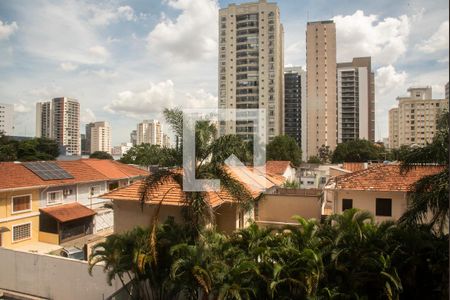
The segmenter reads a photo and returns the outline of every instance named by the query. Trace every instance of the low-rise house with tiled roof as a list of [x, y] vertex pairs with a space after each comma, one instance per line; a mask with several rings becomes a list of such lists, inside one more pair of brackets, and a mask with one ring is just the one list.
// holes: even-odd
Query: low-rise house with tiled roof
[[[123, 187], [101, 196], [101, 198], [109, 199], [113, 202], [114, 216], [114, 233], [122, 233], [130, 230], [137, 226], [147, 227], [150, 226], [156, 211], [161, 203], [158, 216], [158, 221], [163, 222], [169, 218], [173, 218], [177, 222], [183, 222], [182, 209], [185, 204], [185, 195], [180, 186], [175, 181], [168, 179], [153, 189], [148, 191], [147, 199], [150, 199], [144, 204], [142, 210], [140, 202], [143, 185], [142, 181], [137, 182], [127, 187]], [[215, 219], [215, 225], [219, 231], [231, 233], [238, 228], [244, 228], [250, 219], [255, 220], [254, 210], [243, 213], [239, 208], [238, 200], [233, 198], [224, 188], [218, 192], [208, 192], [207, 197], [209, 204], [214, 211]], [[234, 167], [232, 175], [244, 184], [255, 199], [261, 194], [261, 191], [255, 187], [259, 186], [266, 190], [276, 186], [281, 186], [287, 180], [283, 177], [275, 174], [264, 174], [254, 173], [252, 168], [240, 167]]]
[[[85, 235], [98, 232], [108, 228], [112, 228], [113, 216], [113, 211], [105, 206], [105, 200], [96, 197], [114, 188], [110, 183], [115, 182], [122, 186], [148, 175], [148, 172], [112, 161], [88, 160], [33, 162], [28, 163], [10, 162], [0, 162], [0, 246], [12, 248], [18, 248], [34, 242], [43, 242], [57, 244]], [[108, 168], [115, 171], [107, 172]], [[65, 218], [59, 218], [62, 214]]]
[[267, 173], [282, 176], [288, 181], [291, 182], [298, 182], [299, 178], [297, 176], [297, 168], [289, 161], [267, 161], [266, 164], [266, 169]]
[[325, 188], [322, 210], [322, 214], [326, 215], [334, 213], [341, 213], [347, 209], [354, 208], [369, 211], [375, 216], [375, 220], [379, 222], [387, 220], [398, 220], [408, 208], [408, 193], [412, 191], [413, 183], [426, 176], [438, 173], [442, 170], [443, 166], [417, 166], [413, 168], [408, 172], [402, 172], [400, 165], [396, 164], [387, 165], [381, 164], [374, 166], [345, 175], [339, 176], [331, 180]]

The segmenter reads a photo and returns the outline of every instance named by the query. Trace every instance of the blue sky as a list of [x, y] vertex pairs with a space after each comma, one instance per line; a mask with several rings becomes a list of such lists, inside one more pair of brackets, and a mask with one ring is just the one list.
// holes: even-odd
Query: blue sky
[[[15, 104], [15, 135], [35, 135], [35, 102], [61, 96], [75, 97], [81, 103], [82, 123], [106, 120], [112, 123], [113, 145], [129, 140], [129, 132], [143, 119], [161, 118], [161, 111], [164, 107], [213, 108], [217, 106], [217, 9], [232, 3], [241, 3], [245, 1], [185, 0], [81, 1], [20, 0], [12, 1], [0, 0], [0, 102]], [[346, 61], [357, 56], [372, 56], [376, 82], [376, 138], [387, 137], [387, 111], [396, 104], [395, 98], [406, 93], [408, 87], [414, 85], [432, 85], [435, 98], [443, 97], [444, 85], [448, 80], [449, 46], [448, 0], [375, 1], [279, 0], [279, 4], [285, 29], [285, 65], [305, 65], [305, 24], [309, 20], [335, 19], [337, 26], [338, 61]]]

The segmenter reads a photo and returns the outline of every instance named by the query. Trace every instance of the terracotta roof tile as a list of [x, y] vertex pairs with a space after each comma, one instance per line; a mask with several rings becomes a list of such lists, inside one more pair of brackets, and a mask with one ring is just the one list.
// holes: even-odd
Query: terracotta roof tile
[[95, 215], [96, 212], [78, 203], [72, 203], [68, 204], [39, 209], [44, 213], [49, 215], [58, 221], [62, 223], [91, 216]]
[[444, 166], [418, 166], [410, 170], [409, 172], [402, 174], [400, 170], [400, 165], [385, 165], [381, 164], [367, 169], [340, 176], [335, 179], [337, 189], [350, 190], [361, 190], [384, 191], [401, 191], [405, 192], [410, 191], [413, 184], [420, 179], [426, 176], [438, 173], [443, 170]]
[[288, 167], [292, 164], [291, 163], [290, 161], [267, 161], [266, 164], [266, 172], [269, 173], [279, 175], [283, 175]]
[[0, 190], [7, 189], [35, 187], [41, 187], [59, 185], [72, 184], [86, 182], [104, 181], [114, 179], [118, 179], [148, 175], [149, 173], [134, 167], [122, 164], [118, 162], [110, 161], [99, 162], [96, 160], [57, 161], [54, 162], [73, 176], [73, 179], [53, 180], [43, 180], [38, 176], [28, 169], [21, 163], [7, 162], [0, 162]]
[[[148, 198], [152, 204], [156, 204], [162, 201], [162, 204], [167, 205], [173, 205], [180, 206], [185, 204], [185, 195], [180, 186], [172, 179], [168, 179], [153, 189], [149, 191]], [[101, 198], [117, 200], [122, 200], [139, 201], [143, 185], [143, 181], [139, 181], [129, 186], [120, 188], [99, 197]], [[216, 207], [226, 202], [233, 202], [236, 200], [223, 188], [220, 192], [208, 192], [208, 200], [212, 207]], [[264, 179], [259, 178], [260, 176], [253, 177], [253, 183], [262, 184], [269, 188], [275, 185], [281, 185], [285, 180], [283, 177], [270, 174], [271, 175], [266, 175]], [[244, 184], [255, 199], [261, 193], [252, 187], [252, 180], [250, 183]], [[235, 174], [231, 175], [241, 181]]]

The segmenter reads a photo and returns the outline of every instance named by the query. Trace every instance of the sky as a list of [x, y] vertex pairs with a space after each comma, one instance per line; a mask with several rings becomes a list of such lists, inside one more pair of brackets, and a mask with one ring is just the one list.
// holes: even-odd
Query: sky
[[[241, 3], [246, 1], [210, 0], [112, 0], [108, 1], [62, 0], [0, 0], [0, 102], [15, 104], [15, 135], [33, 136], [35, 132], [35, 103], [62, 96], [78, 99], [81, 105], [82, 134], [86, 123], [94, 121], [107, 121], [111, 122], [113, 146], [128, 141], [130, 133], [140, 121], [147, 119], [163, 119], [161, 113], [164, 108], [178, 107], [191, 108], [217, 108], [217, 67], [218, 9], [232, 3]], [[285, 65], [305, 66], [305, 37], [306, 21], [334, 19], [337, 29], [337, 62], [351, 61], [353, 57], [372, 56], [376, 90], [376, 139], [388, 137], [388, 110], [396, 105], [396, 97], [406, 95], [409, 86], [432, 86], [434, 98], [443, 98], [445, 84], [449, 79], [449, 0], [414, 0], [408, 1], [374, 0], [279, 0], [282, 22], [285, 28]], [[170, 132], [166, 125], [163, 131]]]

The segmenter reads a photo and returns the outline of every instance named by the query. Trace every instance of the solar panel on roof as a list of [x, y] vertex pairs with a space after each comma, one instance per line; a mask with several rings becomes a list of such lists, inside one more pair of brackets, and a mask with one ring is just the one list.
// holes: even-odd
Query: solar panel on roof
[[74, 177], [54, 162], [27, 162], [22, 164], [42, 179], [45, 180], [70, 179], [73, 179]]

